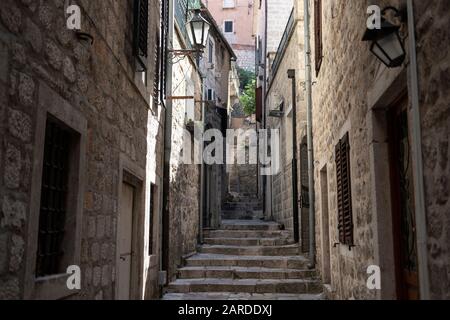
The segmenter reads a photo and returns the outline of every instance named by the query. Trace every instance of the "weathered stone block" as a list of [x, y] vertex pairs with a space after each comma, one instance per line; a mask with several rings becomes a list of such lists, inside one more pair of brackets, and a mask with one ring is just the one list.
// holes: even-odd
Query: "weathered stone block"
[[13, 144], [8, 144], [5, 155], [4, 181], [6, 187], [10, 189], [17, 189], [20, 185], [20, 180], [22, 165], [22, 155], [19, 149], [17, 149]]
[[11, 239], [11, 246], [10, 257], [9, 270], [12, 272], [18, 271], [21, 267], [22, 259], [23, 259], [24, 249], [25, 243], [22, 237], [15, 235], [13, 235]]
[[32, 122], [30, 117], [26, 114], [20, 111], [16, 110], [10, 109], [8, 121], [9, 129], [10, 133], [24, 142], [28, 142], [31, 140], [32, 132]]
[[19, 76], [18, 92], [19, 100], [24, 106], [31, 106], [34, 102], [35, 84], [33, 79], [29, 76], [23, 73], [20, 73]]
[[53, 41], [49, 40], [45, 43], [45, 52], [48, 62], [54, 69], [59, 70], [61, 69], [63, 57], [62, 51], [59, 48]]
[[25, 30], [24, 37], [25, 39], [31, 46], [36, 53], [40, 53], [43, 45], [42, 34], [39, 28], [31, 19], [27, 19], [25, 25]]
[[3, 216], [1, 222], [2, 227], [9, 226], [17, 227], [18, 228], [22, 227], [24, 221], [26, 216], [26, 206], [24, 202], [12, 200], [9, 196], [4, 196], [2, 206], [2, 210]]
[[5, 279], [0, 279], [0, 300], [15, 300], [19, 298], [20, 293], [19, 282], [17, 278], [9, 278]]
[[21, 26], [22, 22], [22, 15], [20, 11], [17, 7], [14, 1], [9, 1], [9, 3], [8, 4], [4, 3], [0, 8], [0, 13], [1, 19], [8, 30], [9, 30], [13, 33], [18, 34], [20, 31]]

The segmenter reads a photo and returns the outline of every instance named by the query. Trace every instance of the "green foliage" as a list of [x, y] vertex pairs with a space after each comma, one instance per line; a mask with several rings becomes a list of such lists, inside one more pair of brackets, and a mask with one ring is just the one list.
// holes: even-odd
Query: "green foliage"
[[240, 68], [238, 68], [238, 75], [239, 77], [241, 90], [244, 90], [251, 82], [251, 81], [256, 79], [256, 75], [252, 71], [248, 71], [244, 69]]
[[244, 111], [247, 116], [254, 114], [256, 111], [256, 79], [252, 79], [246, 86], [244, 91], [240, 97], [240, 101], [243, 107]]

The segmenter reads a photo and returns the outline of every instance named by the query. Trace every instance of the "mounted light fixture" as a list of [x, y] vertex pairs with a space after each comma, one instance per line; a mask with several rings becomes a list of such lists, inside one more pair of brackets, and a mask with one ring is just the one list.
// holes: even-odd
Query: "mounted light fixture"
[[[399, 33], [400, 27], [392, 24], [382, 17], [381, 24], [381, 28], [377, 29], [367, 29], [363, 37], [363, 41], [372, 41], [370, 51], [389, 68], [393, 68], [401, 66], [406, 58], [406, 54], [402, 39], [401, 38]], [[381, 11], [383, 16], [384, 16], [387, 10], [392, 10], [396, 12], [395, 17], [402, 17], [402, 14], [396, 9], [392, 7], [388, 7]]]
[[206, 19], [202, 17], [201, 13], [201, 9], [195, 9], [194, 12], [193, 17], [187, 22], [186, 26], [188, 37], [193, 49], [174, 49], [170, 51], [177, 56], [186, 56], [192, 54], [198, 54], [202, 53], [207, 44], [208, 36], [209, 36], [210, 24]]

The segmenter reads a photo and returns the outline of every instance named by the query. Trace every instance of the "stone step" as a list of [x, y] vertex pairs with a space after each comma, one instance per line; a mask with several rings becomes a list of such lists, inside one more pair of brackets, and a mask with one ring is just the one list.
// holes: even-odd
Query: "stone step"
[[308, 261], [304, 256], [237, 256], [231, 255], [209, 254], [197, 254], [185, 260], [187, 267], [200, 266], [214, 266], [225, 267], [229, 266], [244, 267], [257, 267], [283, 269], [307, 269]]
[[185, 267], [178, 270], [178, 279], [218, 278], [237, 279], [297, 279], [312, 278], [316, 276], [315, 271], [310, 270], [292, 269], [279, 269], [256, 267]]
[[199, 251], [200, 253], [213, 254], [233, 255], [262, 256], [290, 256], [299, 254], [299, 248], [297, 244], [292, 245], [282, 246], [242, 246], [220, 245], [205, 245], [201, 246]]
[[292, 242], [287, 238], [275, 237], [277, 238], [254, 238], [246, 237], [248, 238], [219, 237], [215, 237], [211, 238], [204, 238], [204, 243], [210, 245], [220, 245], [243, 246], [280, 246], [292, 244]]
[[171, 293], [175, 292], [179, 293], [200, 292], [231, 292], [254, 293], [275, 293], [300, 294], [311, 293], [309, 294], [321, 293], [322, 287], [319, 281], [315, 280], [291, 279], [223, 279], [219, 278], [215, 279], [205, 278], [207, 279], [178, 279], [168, 285], [167, 293]]
[[262, 204], [258, 203], [242, 203], [238, 202], [240, 203], [225, 203], [222, 207], [223, 209], [228, 210], [245, 209], [249, 209], [262, 210]]
[[266, 300], [325, 300], [325, 296], [322, 294], [299, 294], [267, 293], [243, 293], [221, 292], [191, 292], [189, 293], [168, 293], [163, 296], [162, 300], [185, 300], [189, 301], [210, 300], [257, 300], [261, 301]]
[[270, 230], [266, 231], [262, 230], [204, 230], [204, 237], [207, 238], [261, 238], [259, 239], [268, 238], [274, 238], [278, 237], [285, 238], [289, 238], [290, 236], [289, 232], [284, 230]]
[[235, 211], [222, 210], [221, 215], [222, 219], [229, 220], [260, 220], [265, 217], [262, 211], [254, 210], [233, 210]]
[[226, 220], [222, 220], [221, 227], [222, 230], [281, 230], [282, 226], [275, 222], [270, 222], [254, 220], [228, 220], [224, 219]]

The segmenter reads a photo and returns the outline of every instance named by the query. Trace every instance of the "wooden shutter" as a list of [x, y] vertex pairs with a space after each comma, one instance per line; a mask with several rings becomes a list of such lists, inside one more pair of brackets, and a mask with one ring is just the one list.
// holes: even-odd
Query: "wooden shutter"
[[323, 58], [323, 54], [322, 31], [322, 0], [314, 0], [314, 7], [315, 35], [315, 62], [316, 76], [317, 76], [320, 70], [322, 64]]
[[263, 105], [262, 96], [262, 87], [258, 87], [257, 89], [256, 87], [256, 121], [262, 123], [262, 109]]
[[350, 162], [350, 153], [349, 134], [347, 133], [339, 142], [335, 149], [336, 157], [337, 190], [338, 208], [338, 218], [339, 242], [346, 245], [353, 246], [354, 242], [353, 235], [352, 202], [351, 189]]
[[153, 99], [154, 107], [156, 107], [158, 103], [159, 99], [160, 79], [160, 67], [161, 67], [160, 63], [161, 57], [160, 42], [160, 38], [158, 33], [157, 32], [155, 36], [154, 63], [155, 63], [154, 68], [153, 89], [153, 95], [152, 93]]
[[148, 46], [148, 28], [149, 24], [148, 13], [148, 0], [134, 0], [134, 37], [133, 41], [134, 45], [134, 55], [137, 60], [139, 66], [137, 71], [142, 72], [147, 70]]

